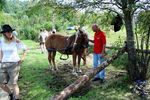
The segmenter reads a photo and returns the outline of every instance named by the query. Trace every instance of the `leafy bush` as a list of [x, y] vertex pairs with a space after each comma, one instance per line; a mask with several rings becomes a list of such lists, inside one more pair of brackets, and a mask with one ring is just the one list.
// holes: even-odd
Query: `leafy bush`
[[20, 32], [20, 38], [23, 39], [37, 40], [38, 36], [38, 33], [32, 28], [28, 26], [26, 27], [24, 27]]

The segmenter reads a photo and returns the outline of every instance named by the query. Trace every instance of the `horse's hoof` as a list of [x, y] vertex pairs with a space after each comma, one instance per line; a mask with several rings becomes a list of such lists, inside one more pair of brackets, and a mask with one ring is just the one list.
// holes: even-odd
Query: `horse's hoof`
[[75, 72], [71, 73], [76, 76], [77, 76], [79, 75]]
[[53, 70], [57, 71], [60, 69], [56, 68]]
[[80, 69], [79, 68], [78, 73], [82, 73], [82, 70]]

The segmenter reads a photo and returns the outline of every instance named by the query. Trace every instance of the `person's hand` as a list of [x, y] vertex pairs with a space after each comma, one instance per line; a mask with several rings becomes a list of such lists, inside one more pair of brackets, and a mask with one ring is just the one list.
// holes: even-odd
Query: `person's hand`
[[22, 42], [17, 38], [16, 37], [16, 42], [18, 43]]
[[18, 65], [21, 65], [23, 61], [24, 60], [19, 60], [18, 63]]
[[107, 54], [106, 52], [104, 53], [102, 53], [102, 54], [103, 59]]

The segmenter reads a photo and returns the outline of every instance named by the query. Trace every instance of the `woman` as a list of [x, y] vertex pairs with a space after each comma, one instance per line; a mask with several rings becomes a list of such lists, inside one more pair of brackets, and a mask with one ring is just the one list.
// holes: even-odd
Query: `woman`
[[[17, 83], [20, 69], [20, 65], [23, 61], [25, 57], [26, 53], [26, 49], [27, 50], [25, 45], [21, 43], [18, 39], [15, 38], [15, 36], [13, 36], [12, 32], [15, 30], [13, 29], [8, 25], [6, 24], [2, 26], [2, 30], [1, 33], [3, 34], [3, 38], [1, 39], [0, 40], [0, 63], [1, 61], [0, 68], [0, 87], [5, 91], [9, 93], [10, 97], [11, 100], [19, 100], [19, 88]], [[18, 50], [21, 49], [23, 50], [23, 54], [21, 58], [19, 57]], [[9, 86], [13, 87], [11, 92]]]

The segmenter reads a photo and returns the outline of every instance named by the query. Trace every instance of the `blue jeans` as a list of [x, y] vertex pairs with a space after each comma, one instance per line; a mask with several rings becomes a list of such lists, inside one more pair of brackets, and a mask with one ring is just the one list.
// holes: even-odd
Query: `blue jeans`
[[[99, 66], [104, 60], [104, 58], [102, 58], [102, 54], [97, 54], [93, 53], [93, 67], [95, 68]], [[95, 77], [96, 78], [106, 79], [105, 78], [105, 69], [104, 69], [98, 73]]]

